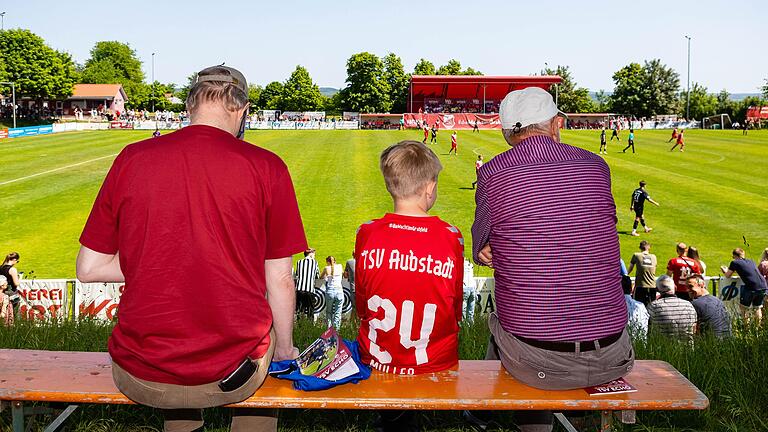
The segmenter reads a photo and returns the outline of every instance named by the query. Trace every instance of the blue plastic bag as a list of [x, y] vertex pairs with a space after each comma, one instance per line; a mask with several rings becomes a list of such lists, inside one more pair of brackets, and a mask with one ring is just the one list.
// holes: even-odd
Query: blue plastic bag
[[296, 360], [274, 361], [270, 364], [269, 370], [269, 374], [274, 377], [293, 381], [293, 387], [298, 390], [309, 391], [315, 391], [328, 389], [342, 384], [351, 383], [357, 383], [362, 380], [369, 379], [371, 372], [371, 367], [361, 362], [358, 343], [355, 341], [344, 340], [353, 359], [359, 368], [359, 372], [355, 374], [339, 380], [333, 381], [312, 376], [303, 375], [300, 371]]

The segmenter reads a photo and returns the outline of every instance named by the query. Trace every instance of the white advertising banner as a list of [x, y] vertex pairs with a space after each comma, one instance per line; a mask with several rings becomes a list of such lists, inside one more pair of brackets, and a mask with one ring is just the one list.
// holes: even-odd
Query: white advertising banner
[[252, 121], [248, 124], [248, 128], [254, 130], [343, 130], [359, 129], [359, 122], [355, 121], [309, 121], [305, 122], [297, 121]]
[[116, 318], [121, 294], [124, 289], [124, 283], [82, 283], [76, 280], [75, 285], [76, 298], [75, 313], [78, 318], [89, 317], [108, 320], [112, 320]]
[[19, 288], [18, 289], [21, 300], [19, 312], [22, 318], [27, 319], [45, 320], [48, 319], [63, 319], [67, 317], [66, 308], [68, 297], [68, 280], [64, 279], [30, 279], [32, 280], [21, 279]]
[[739, 307], [740, 303], [740, 297], [741, 293], [744, 288], [744, 285], [741, 279], [737, 277], [722, 277], [719, 279], [718, 292], [718, 296], [723, 302], [731, 315], [732, 318], [740, 315], [740, 311]]

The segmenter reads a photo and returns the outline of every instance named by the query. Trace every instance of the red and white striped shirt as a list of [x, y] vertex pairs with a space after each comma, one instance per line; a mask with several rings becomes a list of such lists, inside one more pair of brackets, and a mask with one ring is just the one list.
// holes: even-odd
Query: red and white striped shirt
[[478, 173], [475, 220], [472, 228], [473, 254], [476, 260], [481, 248], [490, 242], [493, 255], [496, 306], [500, 323], [507, 332], [533, 339], [555, 341], [579, 341], [594, 340], [620, 332], [626, 325], [628, 316], [621, 286], [619, 241], [616, 229], [616, 209], [611, 189], [609, 168], [602, 158], [588, 151], [555, 141], [546, 136], [536, 136], [526, 139], [482, 166]]

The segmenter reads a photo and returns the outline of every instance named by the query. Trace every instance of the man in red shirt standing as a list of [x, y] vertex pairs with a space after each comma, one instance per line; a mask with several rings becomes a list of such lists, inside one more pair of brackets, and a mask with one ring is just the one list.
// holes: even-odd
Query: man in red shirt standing
[[[381, 155], [380, 164], [387, 188], [394, 200], [394, 212], [360, 226], [356, 239], [356, 308], [361, 321], [358, 337], [363, 361], [385, 373], [410, 375], [442, 371], [458, 364], [458, 324], [462, 316], [463, 288], [463, 237], [457, 228], [427, 213], [437, 198], [437, 176], [442, 167], [436, 155], [424, 144], [414, 141], [403, 141], [386, 149]], [[413, 411], [381, 412], [383, 430], [409, 431]]]
[[457, 132], [455, 131], [454, 130], [451, 136], [451, 148], [449, 151], [449, 155], [452, 151], [456, 156], [457, 154]]
[[692, 300], [688, 288], [686, 279], [690, 276], [696, 274], [701, 274], [702, 270], [698, 262], [695, 260], [686, 256], [688, 248], [686, 244], [681, 242], [677, 244], [676, 249], [678, 256], [669, 260], [667, 267], [667, 275], [672, 277], [675, 283], [675, 293], [677, 297], [687, 300]]
[[[118, 155], [104, 181], [80, 239], [81, 247], [77, 262], [77, 276], [83, 282], [125, 282], [118, 321], [109, 341], [115, 383], [119, 390], [137, 403], [163, 409], [166, 431], [181, 432], [203, 430], [202, 409], [238, 402], [250, 397], [262, 384], [271, 360], [294, 359], [298, 354], [292, 339], [295, 291], [291, 273], [291, 256], [308, 248], [288, 167], [275, 154], [241, 140], [249, 107], [246, 78], [234, 68], [215, 66], [200, 71], [186, 101], [192, 125], [175, 132], [129, 145]], [[233, 412], [232, 431], [276, 430], [277, 416], [271, 411], [241, 409]]]

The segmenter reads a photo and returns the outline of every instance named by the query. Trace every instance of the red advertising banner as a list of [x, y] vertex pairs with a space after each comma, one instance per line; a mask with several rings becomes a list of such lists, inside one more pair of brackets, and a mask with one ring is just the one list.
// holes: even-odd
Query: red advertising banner
[[768, 106], [758, 107], [749, 107], [746, 114], [746, 118], [752, 120], [764, 119], [768, 119]]
[[8, 138], [8, 130], [7, 128], [3, 128], [1, 129], [0, 130], [0, 139], [7, 138]]
[[410, 128], [420, 128], [425, 120], [430, 127], [437, 122], [440, 129], [449, 129], [466, 130], [473, 129], [476, 122], [479, 129], [501, 129], [501, 126], [498, 114], [455, 113], [454, 114], [442, 113], [435, 114], [417, 113], [407, 113], [403, 115], [405, 127]]
[[133, 122], [125, 121], [111, 121], [109, 124], [109, 128], [112, 129], [134, 129], [134, 127]]

